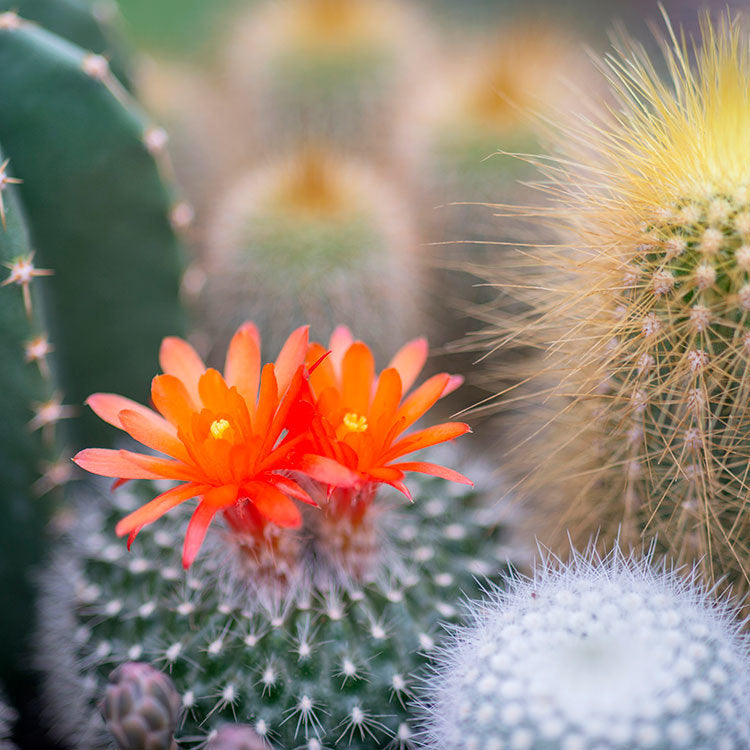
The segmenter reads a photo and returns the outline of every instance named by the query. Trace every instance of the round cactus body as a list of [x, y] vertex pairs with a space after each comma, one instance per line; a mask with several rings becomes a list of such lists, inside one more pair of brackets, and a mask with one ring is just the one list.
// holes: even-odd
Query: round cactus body
[[41, 613], [40, 660], [46, 675], [48, 707], [58, 732], [81, 743], [81, 730], [87, 727], [86, 741], [95, 747], [106, 737], [93, 707], [113, 666], [128, 660], [144, 660], [169, 673], [182, 697], [184, 719], [176, 735], [179, 742], [201, 741], [227, 721], [246, 722], [273, 747], [333, 748], [411, 747], [412, 729], [407, 708], [420, 670], [435, 645], [442, 621], [453, 621], [461, 594], [477, 590], [476, 578], [495, 573], [505, 561], [508, 547], [501, 544], [501, 530], [488, 531], [488, 511], [478, 493], [457, 490], [436, 479], [424, 479], [416, 489], [414, 505], [382, 513], [376, 518], [381, 546], [379, 564], [360, 580], [314, 575], [317, 552], [303, 534], [293, 538], [301, 560], [281, 584], [255, 581], [247, 570], [258, 570], [244, 539], [228, 530], [215, 532], [187, 574], [180, 569], [179, 541], [184, 519], [178, 514], [142, 530], [129, 555], [113, 531], [117, 517], [142, 501], [132, 494], [121, 495], [128, 508], [88, 513], [88, 526], [77, 531], [71, 547], [47, 573]]
[[292, 0], [282, 3], [266, 3], [252, 9], [246, 20], [240, 19], [228, 47], [226, 76], [234, 90], [234, 95], [245, 100], [251, 108], [261, 130], [260, 137], [264, 143], [296, 143], [302, 137], [322, 137], [360, 149], [363, 143], [377, 147], [388, 126], [389, 118], [414, 75], [423, 50], [424, 25], [416, 22], [406, 4], [387, 0]]
[[745, 709], [750, 693], [750, 650], [732, 606], [717, 603], [697, 584], [697, 571], [686, 580], [677, 572], [649, 567], [650, 559], [626, 558], [617, 550], [603, 560], [595, 556], [575, 554], [567, 566], [550, 559], [530, 579], [514, 578], [507, 590], [494, 590], [487, 601], [471, 604], [471, 624], [456, 630], [449, 642], [441, 646], [435, 672], [424, 689], [424, 748], [466, 750], [501, 748], [544, 750], [606, 748], [610, 750], [665, 750], [706, 747], [739, 750], [750, 743], [750, 720]]
[[230, 189], [211, 220], [206, 243], [205, 260], [208, 282], [204, 292], [210, 325], [219, 334], [217, 346], [221, 350], [236, 326], [247, 319], [255, 320], [274, 352], [281, 343], [273, 337], [280, 319], [288, 324], [309, 322], [320, 336], [327, 336], [339, 322], [345, 322], [360, 331], [388, 330], [388, 335], [373, 336], [386, 351], [415, 327], [419, 296], [416, 267], [414, 231], [399, 202], [397, 191], [365, 165], [318, 149], [309, 149], [251, 172]]

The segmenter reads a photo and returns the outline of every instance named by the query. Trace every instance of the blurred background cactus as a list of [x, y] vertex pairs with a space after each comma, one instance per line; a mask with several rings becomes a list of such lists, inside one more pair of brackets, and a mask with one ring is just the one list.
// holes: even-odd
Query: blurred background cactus
[[412, 221], [394, 188], [366, 164], [309, 145], [300, 152], [250, 172], [233, 185], [219, 203], [207, 229], [205, 269], [207, 278], [204, 293], [208, 324], [214, 349], [223, 353], [236, 326], [251, 319], [261, 328], [269, 352], [279, 351], [285, 334], [278, 321], [292, 327], [309, 323], [318, 336], [325, 339], [344, 320], [377, 344], [380, 355], [385, 355], [416, 331], [422, 290], [413, 283], [419, 261]]
[[548, 556], [530, 578], [512, 577], [508, 589], [493, 589], [485, 600], [471, 603], [469, 624], [455, 630], [439, 650], [432, 675], [422, 689], [423, 710], [422, 747], [432, 750], [504, 747], [553, 748], [584, 747], [676, 749], [710, 747], [738, 750], [750, 743], [750, 722], [743, 708], [750, 686], [748, 679], [750, 651], [735, 610], [725, 601], [716, 603], [700, 583], [697, 569], [686, 576], [664, 566], [651, 568], [652, 555], [625, 557], [617, 548], [604, 558], [573, 552], [571, 563], [563, 564]]

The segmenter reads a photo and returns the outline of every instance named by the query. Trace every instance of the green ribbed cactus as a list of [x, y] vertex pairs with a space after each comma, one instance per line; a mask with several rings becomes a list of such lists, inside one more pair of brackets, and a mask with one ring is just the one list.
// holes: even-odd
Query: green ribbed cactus
[[[58, 527], [68, 521], [54, 490], [72, 478], [71, 449], [99, 434], [82, 418], [80, 406], [93, 387], [90, 378], [136, 395], [151, 373], [152, 337], [182, 329], [177, 297], [179, 266], [176, 240], [168, 218], [170, 200], [152, 153], [163, 149], [163, 133], [149, 127], [101, 55], [86, 51], [10, 11], [0, 13], [0, 176], [0, 260], [5, 268], [0, 283], [0, 394], [0, 510], [5, 520], [0, 531], [0, 588], [11, 603], [0, 625], [0, 666], [15, 701], [32, 690], [27, 639], [33, 617], [33, 571], [43, 563], [52, 538], [50, 519], [55, 515]], [[83, 4], [34, 2], [20, 3], [36, 20], [48, 20], [55, 28], [104, 52], [104, 38], [85, 34], [94, 20]], [[141, 356], [142, 346], [149, 350], [148, 360]]]
[[48, 491], [65, 482], [72, 474], [69, 455], [65, 455], [57, 421], [72, 414], [71, 407], [63, 405], [61, 395], [56, 387], [50, 355], [52, 348], [44, 320], [40, 286], [49, 287], [48, 270], [36, 266], [27, 226], [19, 202], [17, 180], [9, 175], [11, 165], [0, 155], [0, 262], [8, 272], [0, 292], [0, 361], [0, 392], [3, 396], [0, 423], [0, 510], [5, 520], [0, 527], [0, 589], [12, 604], [0, 620], [0, 670], [14, 692], [21, 667], [24, 644], [32, 617], [30, 567], [41, 562], [49, 541], [46, 525], [51, 509], [51, 500]]
[[11, 11], [84, 49], [107, 58], [113, 72], [120, 82], [130, 89], [130, 62], [127, 58], [125, 47], [122, 39], [117, 32], [118, 10], [116, 0], [0, 0], [0, 12]]
[[411, 747], [412, 729], [408, 704], [420, 672], [436, 642], [442, 622], [454, 620], [462, 595], [477, 591], [477, 579], [500, 572], [507, 556], [501, 529], [489, 530], [491, 513], [480, 495], [431, 478], [414, 480], [415, 503], [398, 511], [381, 509], [377, 521], [379, 549], [377, 565], [359, 581], [325, 573], [309, 533], [276, 540], [303, 550], [299, 570], [279, 569], [283, 548], [270, 563], [275, 573], [271, 586], [258, 578], [261, 567], [241, 535], [224, 530], [208, 537], [208, 548], [185, 574], [180, 567], [180, 544], [184, 520], [180, 513], [142, 530], [130, 554], [112, 532], [119, 515], [143, 502], [137, 494], [116, 495], [128, 506], [109, 511], [91, 509], [72, 538], [72, 546], [46, 574], [41, 612], [40, 657], [46, 676], [48, 706], [59, 735], [95, 747], [102, 737], [94, 706], [112, 666], [127, 660], [147, 660], [170, 674], [182, 696], [185, 718], [176, 739], [200, 739], [228, 720], [246, 722], [275, 747], [350, 747], [354, 748]]
[[204, 305], [217, 350], [223, 352], [233, 331], [247, 318], [257, 322], [270, 351], [277, 351], [283, 341], [279, 334], [279, 319], [289, 326], [309, 323], [320, 336], [327, 337], [338, 324], [345, 323], [377, 342], [379, 355], [391, 352], [397, 343], [416, 332], [420, 297], [420, 278], [415, 233], [397, 188], [382, 177], [368, 164], [324, 149], [310, 147], [251, 171], [225, 192], [209, 222], [204, 250], [207, 281], [204, 292]]
[[[178, 303], [179, 263], [177, 243], [168, 216], [172, 199], [153, 156], [162, 154], [165, 143], [163, 132], [151, 126], [110, 71], [106, 58], [85, 51], [12, 13], [0, 14], [0, 143], [11, 161], [12, 174], [21, 179], [19, 193], [28, 222], [37, 263], [55, 271], [54, 283], [49, 285], [48, 309], [59, 366], [60, 384], [69, 402], [81, 403], [96, 386], [138, 397], [152, 372], [152, 353], [164, 335], [181, 331], [182, 321]], [[83, 425], [90, 434], [96, 422], [84, 417]]]

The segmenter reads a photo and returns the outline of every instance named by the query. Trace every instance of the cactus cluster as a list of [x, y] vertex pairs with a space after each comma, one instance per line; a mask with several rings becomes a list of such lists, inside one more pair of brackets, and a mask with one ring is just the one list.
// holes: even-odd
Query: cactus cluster
[[725, 601], [716, 602], [698, 582], [699, 572], [650, 567], [652, 555], [626, 557], [616, 547], [606, 558], [575, 553], [567, 565], [547, 557], [530, 578], [514, 577], [507, 588], [494, 588], [487, 599], [471, 604], [469, 623], [457, 629], [441, 647], [434, 671], [423, 691], [423, 747], [427, 749], [530, 748], [536, 749], [605, 747], [614, 750], [657, 748], [664, 750], [706, 747], [737, 750], [750, 744], [750, 721], [744, 708], [749, 692], [750, 645], [733, 608]]
[[251, 724], [259, 735], [282, 747], [384, 747], [393, 741], [396, 747], [411, 747], [413, 727], [408, 708], [420, 671], [439, 638], [441, 622], [457, 620], [459, 598], [477, 590], [477, 581], [504, 568], [509, 551], [502, 527], [487, 532], [492, 512], [479, 492], [453, 489], [440, 480], [425, 477], [416, 488], [414, 505], [378, 514], [379, 561], [362, 580], [321, 576], [314, 541], [307, 531], [297, 541], [304, 549], [301, 566], [290, 576], [288, 588], [267, 588], [248, 575], [248, 541], [226, 528], [206, 541], [207, 548], [186, 574], [181, 571], [178, 539], [185, 520], [177, 514], [141, 531], [130, 555], [113, 534], [117, 516], [141, 503], [136, 492], [117, 492], [115, 508], [88, 506], [80, 527], [45, 575], [40, 648], [53, 727], [59, 736], [78, 746], [97, 746], [106, 740], [95, 706], [113, 666], [127, 660], [147, 660], [171, 675], [181, 696], [184, 716], [177, 738], [198, 742], [223, 722], [239, 720]]

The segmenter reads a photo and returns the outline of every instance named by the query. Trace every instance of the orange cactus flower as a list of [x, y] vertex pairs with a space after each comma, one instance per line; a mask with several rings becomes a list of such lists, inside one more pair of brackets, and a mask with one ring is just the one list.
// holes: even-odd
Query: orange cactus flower
[[247, 323], [236, 332], [229, 347], [223, 376], [215, 369], [208, 369], [189, 343], [174, 337], [163, 339], [159, 359], [164, 374], [154, 377], [150, 393], [156, 411], [116, 394], [94, 393], [87, 402], [99, 417], [124, 431], [143, 445], [165, 454], [167, 458], [123, 450], [89, 449], [79, 452], [73, 461], [93, 473], [126, 481], [139, 478], [176, 480], [180, 483], [121, 520], [116, 527], [117, 535], [129, 535], [129, 546], [141, 527], [156, 520], [170, 509], [191, 498], [201, 497], [187, 529], [182, 562], [187, 569], [198, 553], [214, 515], [221, 510], [233, 527], [256, 532], [268, 521], [283, 527], [299, 527], [302, 515], [291, 498], [314, 504], [308, 494], [285, 473], [296, 468], [294, 450], [306, 435], [289, 428], [294, 408], [305, 380], [304, 362], [308, 344], [308, 327], [298, 328], [288, 339], [274, 364], [260, 365], [260, 336], [253, 324]]
[[408, 488], [404, 485], [405, 472], [420, 472], [471, 485], [471, 481], [457, 472], [442, 466], [422, 461], [400, 461], [404, 456], [420, 449], [453, 439], [470, 431], [469, 425], [457, 422], [442, 423], [404, 435], [441, 397], [455, 390], [462, 382], [462, 378], [444, 373], [433, 376], [404, 398], [423, 368], [427, 357], [427, 341], [421, 338], [408, 343], [398, 352], [384, 371], [376, 377], [373, 354], [363, 342], [354, 341], [348, 328], [341, 326], [333, 332], [329, 347], [330, 355], [321, 361], [327, 350], [318, 343], [311, 343], [307, 357], [308, 364], [319, 363], [309, 377], [317, 415], [312, 424], [315, 450], [300, 460], [306, 474], [330, 487], [335, 486], [345, 488], [337, 493], [339, 498], [349, 496], [345, 502], [352, 502], [353, 493], [357, 495], [357, 503], [366, 505], [378, 484], [385, 483], [395, 487], [411, 499]]

